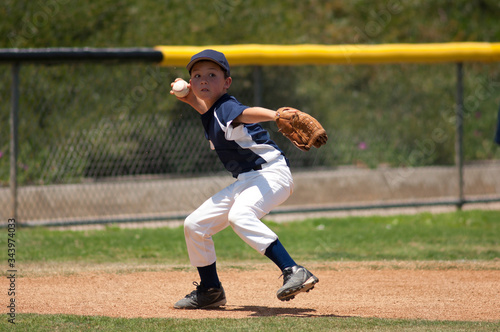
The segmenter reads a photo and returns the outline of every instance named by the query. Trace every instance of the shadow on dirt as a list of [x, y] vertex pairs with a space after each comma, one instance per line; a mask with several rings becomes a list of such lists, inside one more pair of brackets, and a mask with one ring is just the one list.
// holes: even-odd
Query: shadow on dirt
[[256, 306], [226, 306], [225, 307], [206, 309], [211, 311], [238, 312], [249, 312], [249, 317], [274, 317], [278, 316], [295, 317], [326, 317], [349, 318], [353, 316], [343, 316], [331, 314], [316, 314], [316, 310], [311, 308], [292, 308], [278, 307]]

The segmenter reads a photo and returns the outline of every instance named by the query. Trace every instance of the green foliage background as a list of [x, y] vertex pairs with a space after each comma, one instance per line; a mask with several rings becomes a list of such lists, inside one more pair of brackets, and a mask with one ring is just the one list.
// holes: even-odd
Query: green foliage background
[[149, 0], [105, 0], [87, 3], [68, 0], [34, 1], [5, 0], [0, 13], [3, 18], [0, 32], [9, 39], [2, 39], [2, 47], [59, 47], [63, 46], [124, 47], [167, 45], [190, 45], [260, 43], [289, 44], [302, 43], [337, 44], [350, 43], [396, 43], [405, 42], [416, 43], [462, 41], [498, 41], [500, 34], [498, 19], [500, 8], [497, 0], [373, 0], [332, 1], [320, 0], [293, 2], [289, 1], [237, 0], [221, 0], [211, 1], [179, 0], [160, 2]]
[[[83, 47], [152, 47], [158, 45], [207, 45], [252, 43], [273, 44], [361, 44], [458, 42], [467, 41], [496, 42], [500, 40], [500, 4], [495, 0], [414, 0], [290, 1], [234, 0], [201, 1], [104, 0], [87, 3], [67, 0], [31, 1], [6, 0], [0, 10], [0, 48]], [[454, 64], [393, 64], [372, 66], [323, 66], [273, 67], [263, 70], [264, 89], [263, 106], [271, 108], [292, 105], [314, 113], [329, 130], [332, 144], [323, 151], [329, 157], [318, 163], [323, 166], [362, 163], [372, 167], [385, 163], [396, 167], [452, 164], [454, 160], [454, 113], [456, 70]], [[192, 111], [168, 97], [169, 83], [177, 76], [186, 76], [184, 68], [160, 68], [150, 65], [111, 66], [80, 64], [56, 66], [25, 66], [21, 67], [20, 168], [20, 183], [42, 183], [41, 176], [51, 146], [64, 143], [73, 133], [97, 128], [100, 121], [134, 120], [138, 117], [160, 114], [172, 124], [192, 116]], [[498, 63], [486, 64], [465, 64], [465, 155], [467, 160], [499, 159], [500, 153], [492, 141], [500, 95], [500, 69]], [[9, 120], [11, 78], [9, 66], [1, 66], [0, 80], [0, 185], [8, 184]], [[234, 83], [230, 92], [247, 105], [253, 103], [253, 68], [242, 67], [233, 69]], [[121, 161], [138, 148], [139, 142], [135, 141], [107, 153]], [[145, 96], [133, 99], [138, 87], [144, 87], [148, 77], [154, 85]], [[359, 148], [359, 144], [367, 144], [368, 148]]]

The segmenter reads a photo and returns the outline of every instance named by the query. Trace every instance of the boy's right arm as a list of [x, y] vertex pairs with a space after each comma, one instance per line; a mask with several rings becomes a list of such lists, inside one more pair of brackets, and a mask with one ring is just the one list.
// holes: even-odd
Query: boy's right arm
[[203, 114], [208, 111], [208, 109], [204, 101], [195, 96], [193, 92], [191, 90], [188, 95], [184, 97], [181, 98], [177, 97], [180, 101], [182, 101], [188, 104], [195, 109], [198, 113]]

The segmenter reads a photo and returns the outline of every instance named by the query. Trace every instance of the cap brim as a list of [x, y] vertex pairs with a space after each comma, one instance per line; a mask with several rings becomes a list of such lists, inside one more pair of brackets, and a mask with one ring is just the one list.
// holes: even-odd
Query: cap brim
[[191, 71], [192, 68], [196, 62], [204, 60], [208, 60], [212, 62], [216, 62], [214, 60], [208, 57], [199, 57], [201, 58], [197, 58], [189, 62], [187, 66], [185, 67], [189, 70], [187, 71]]
[[201, 58], [197, 58], [189, 62], [187, 66], [186, 67], [189, 73], [191, 73], [192, 68], [194, 65], [195, 64], [200, 61], [209, 61], [215, 63], [219, 66], [221, 67], [221, 69], [227, 73], [227, 70], [225, 69], [223, 64], [221, 64], [210, 57], [199, 57]]

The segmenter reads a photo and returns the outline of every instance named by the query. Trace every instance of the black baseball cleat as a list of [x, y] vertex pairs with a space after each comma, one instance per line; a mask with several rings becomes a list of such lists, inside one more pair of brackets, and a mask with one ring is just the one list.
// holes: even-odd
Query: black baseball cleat
[[277, 292], [277, 296], [279, 300], [284, 301], [288, 301], [294, 298], [298, 294], [302, 292], [308, 292], [313, 289], [315, 284], [320, 280], [304, 267], [297, 265], [296, 266], [285, 268], [282, 275], [284, 280], [283, 285]]
[[182, 299], [175, 303], [174, 308], [179, 309], [196, 309], [215, 308], [226, 304], [226, 299], [224, 290], [221, 284], [219, 288], [206, 288], [196, 282], [192, 282], [196, 287], [196, 289]]

